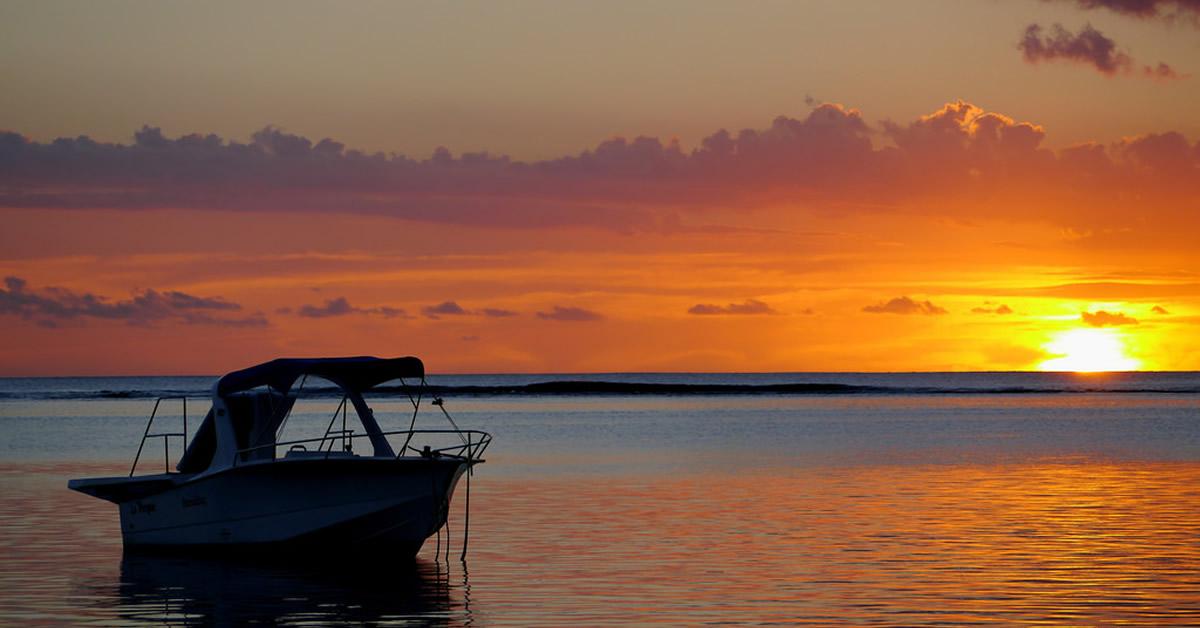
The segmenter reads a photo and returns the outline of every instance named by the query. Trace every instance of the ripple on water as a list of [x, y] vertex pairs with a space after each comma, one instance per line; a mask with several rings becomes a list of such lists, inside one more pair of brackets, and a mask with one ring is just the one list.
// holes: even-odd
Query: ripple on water
[[[689, 625], [711, 622], [908, 625], [1114, 624], [1200, 624], [1200, 521], [1193, 515], [1200, 500], [1200, 465], [1192, 463], [1101, 463], [1063, 461], [1023, 465], [787, 468], [740, 473], [592, 475], [556, 478], [479, 476], [473, 485], [470, 573], [456, 560], [447, 565], [433, 561], [432, 543], [415, 564], [354, 569], [122, 556], [113, 506], [64, 490], [65, 480], [82, 469], [44, 464], [0, 467], [0, 623], [183, 624], [441, 624], [530, 625], [659, 623]], [[452, 519], [452, 545], [461, 544], [460, 518]], [[121, 473], [115, 468], [87, 469], [85, 474]]]

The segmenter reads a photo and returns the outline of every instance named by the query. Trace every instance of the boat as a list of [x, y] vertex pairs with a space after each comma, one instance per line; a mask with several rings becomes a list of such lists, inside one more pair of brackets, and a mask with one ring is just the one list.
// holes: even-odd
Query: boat
[[[461, 477], [467, 475], [467, 502], [469, 506], [469, 477], [493, 438], [486, 432], [459, 429], [438, 397], [431, 400], [449, 422], [451, 429], [414, 429], [426, 392], [424, 364], [417, 358], [348, 357], [303, 359], [283, 358], [227, 374], [212, 384], [210, 408], [194, 434], [187, 433], [187, 398], [182, 398], [182, 431], [152, 432], [162, 403], [178, 398], [157, 399], [128, 476], [72, 479], [68, 488], [117, 504], [125, 550], [186, 550], [294, 554], [311, 551], [383, 557], [411, 557], [446, 524], [451, 498]], [[339, 400], [322, 437], [284, 440], [282, 436], [297, 399], [309, 380], [323, 381], [318, 396], [330, 403]], [[363, 394], [398, 379], [404, 407], [408, 429], [384, 431]], [[163, 443], [164, 467], [170, 463], [169, 442], [180, 439], [187, 445], [173, 470], [169, 466], [161, 473], [134, 475], [147, 442], [157, 438]], [[348, 422], [348, 415], [357, 416], [358, 426]]]

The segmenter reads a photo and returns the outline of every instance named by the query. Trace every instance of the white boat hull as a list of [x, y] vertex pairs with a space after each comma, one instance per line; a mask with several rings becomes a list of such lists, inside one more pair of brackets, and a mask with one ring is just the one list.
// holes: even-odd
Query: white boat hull
[[445, 523], [449, 502], [458, 479], [467, 468], [467, 463], [456, 459], [351, 457], [343, 459], [288, 459], [244, 464], [212, 474], [176, 479], [168, 489], [134, 497], [115, 491], [105, 496], [102, 483], [73, 487], [118, 503], [124, 544], [128, 548], [172, 548], [185, 549], [289, 552], [311, 548], [340, 553], [365, 551], [414, 556], [425, 540]]

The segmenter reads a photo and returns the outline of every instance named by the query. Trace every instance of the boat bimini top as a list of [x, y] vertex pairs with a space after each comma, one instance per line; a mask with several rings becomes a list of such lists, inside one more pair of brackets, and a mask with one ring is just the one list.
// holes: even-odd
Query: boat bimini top
[[421, 359], [412, 356], [386, 359], [371, 357], [317, 358], [306, 359], [282, 358], [227, 374], [218, 380], [214, 389], [214, 396], [224, 396], [266, 385], [274, 391], [287, 395], [297, 379], [309, 375], [324, 378], [346, 391], [362, 392], [382, 383], [396, 379], [413, 378], [423, 380], [425, 372]]
[[[454, 430], [413, 430], [425, 382], [423, 362], [415, 357], [384, 358], [368, 357], [302, 359], [282, 358], [230, 373], [220, 378], [212, 387], [212, 406], [176, 466], [178, 472], [186, 474], [206, 474], [253, 461], [275, 460], [277, 445], [292, 445], [289, 455], [317, 455], [326, 444], [330, 451], [320, 454], [326, 457], [346, 455], [333, 450], [334, 441], [341, 441], [348, 451], [352, 439], [364, 436], [369, 440], [375, 458], [399, 458], [409, 449], [423, 455], [431, 454], [409, 446], [413, 434], [456, 433], [464, 445], [433, 450], [432, 454], [461, 457], [469, 463], [477, 462], [490, 437], [480, 432], [459, 430], [447, 413]], [[322, 438], [291, 442], [277, 442], [278, 433], [286, 422], [297, 397], [292, 387], [309, 376], [319, 377], [335, 385], [343, 395], [334, 417], [341, 411], [344, 423], [348, 404], [353, 408], [366, 434], [355, 435], [349, 430], [333, 431], [333, 420]], [[361, 394], [377, 385], [399, 379], [413, 405], [413, 424], [405, 431], [383, 432]], [[405, 438], [398, 455], [386, 437], [397, 434]], [[184, 434], [165, 434], [161, 436], [186, 436], [186, 405]], [[142, 446], [147, 437], [153, 437], [148, 423]], [[317, 452], [307, 452], [307, 446], [317, 445]], [[410, 382], [417, 385], [416, 395], [410, 388]], [[440, 407], [440, 399], [432, 402]]]

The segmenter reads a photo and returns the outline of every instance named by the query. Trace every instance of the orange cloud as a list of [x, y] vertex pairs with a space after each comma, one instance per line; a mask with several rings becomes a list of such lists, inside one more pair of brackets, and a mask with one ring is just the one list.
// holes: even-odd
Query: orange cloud
[[1112, 313], [1102, 310], [1094, 312], [1083, 312], [1080, 319], [1086, 324], [1092, 327], [1104, 327], [1109, 326], [1132, 325], [1138, 324], [1137, 320], [1120, 312]]
[[1003, 315], [1012, 314], [1013, 310], [1006, 304], [1000, 304], [994, 307], [978, 307], [972, 308], [971, 312], [979, 314], [990, 314]]
[[862, 311], [869, 313], [882, 313], [907, 315], [911, 314], [934, 315], [943, 315], [949, 312], [945, 309], [935, 305], [928, 300], [919, 302], [914, 300], [907, 296], [901, 296], [881, 303], [864, 307]]

